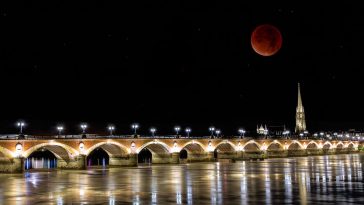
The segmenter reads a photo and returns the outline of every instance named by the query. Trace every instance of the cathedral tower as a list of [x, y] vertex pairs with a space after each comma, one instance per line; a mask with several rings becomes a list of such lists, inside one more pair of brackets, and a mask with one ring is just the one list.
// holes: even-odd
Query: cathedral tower
[[300, 85], [298, 82], [298, 101], [296, 111], [296, 123], [295, 132], [297, 133], [301, 133], [305, 131], [306, 129], [305, 115], [304, 108], [302, 104], [301, 94], [300, 89]]

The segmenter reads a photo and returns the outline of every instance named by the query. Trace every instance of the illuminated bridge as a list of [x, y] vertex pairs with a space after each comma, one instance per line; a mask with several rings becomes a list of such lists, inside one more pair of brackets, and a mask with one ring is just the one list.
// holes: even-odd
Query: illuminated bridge
[[[88, 136], [85, 138], [80, 135], [70, 137], [60, 136], [48, 137], [26, 136], [24, 140], [16, 137], [4, 138], [0, 139], [0, 172], [21, 172], [26, 169], [44, 167], [48, 168], [69, 169], [85, 169], [89, 166], [135, 166], [139, 163], [180, 163], [212, 161], [231, 161], [260, 159], [276, 157], [307, 156], [309, 155], [340, 154], [357, 152], [360, 145], [358, 141], [293, 140], [289, 139], [281, 139], [277, 140], [269, 139], [236, 138], [226, 139], [194, 138], [184, 138], [142, 137], [134, 138], [133, 136], [125, 137], [116, 137]], [[42, 156], [50, 153], [54, 159], [45, 161], [46, 156]], [[105, 155], [94, 155], [95, 152], [101, 152]]]

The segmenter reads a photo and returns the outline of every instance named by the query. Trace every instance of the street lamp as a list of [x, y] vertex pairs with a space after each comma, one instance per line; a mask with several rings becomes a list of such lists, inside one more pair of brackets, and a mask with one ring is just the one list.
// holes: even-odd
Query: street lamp
[[320, 132], [321, 140], [323, 139], [324, 133], [322, 132]]
[[191, 128], [186, 128], [185, 131], [187, 134], [187, 136], [188, 138], [191, 131]]
[[308, 131], [306, 129], [304, 132], [304, 136], [305, 136], [307, 140], [308, 138]]
[[115, 131], [115, 127], [113, 125], [109, 125], [111, 126], [108, 126], [108, 129], [110, 132], [111, 137], [113, 134], [114, 129]]
[[25, 125], [26, 124], [22, 121], [21, 121], [17, 123], [17, 126], [20, 127], [20, 134], [24, 133], [23, 132], [23, 128]]
[[316, 138], [318, 137], [318, 134], [316, 133], [315, 132], [313, 136]]
[[221, 130], [217, 129], [218, 130], [215, 130], [216, 135], [218, 138], [221, 132]]
[[138, 134], [136, 132], [139, 127], [140, 126], [136, 123], [135, 123], [131, 125], [131, 127], [134, 131], [134, 135]]
[[300, 138], [301, 138], [305, 135], [302, 133], [299, 134]]
[[152, 127], [151, 129], [150, 127], [150, 131], [152, 134], [152, 136], [153, 138], [156, 131], [156, 128]]
[[285, 139], [288, 139], [288, 136], [290, 132], [289, 130], [284, 130], [283, 132], [283, 136], [287, 138]]
[[215, 127], [211, 126], [210, 128], [209, 126], [209, 130], [211, 133], [211, 137], [215, 136], [214, 135]]
[[86, 124], [81, 124], [80, 126], [82, 130], [83, 135], [84, 134], [86, 130], [87, 126]]
[[338, 133], [336, 132], [333, 134], [335, 139], [337, 140], [338, 138]]
[[174, 129], [176, 132], [177, 137], [181, 128], [180, 126], [175, 126]]
[[62, 126], [57, 126], [58, 134], [61, 135], [61, 134], [64, 129], [64, 127]]
[[240, 138], [244, 138], [244, 136], [246, 132], [244, 129], [240, 128], [238, 131], [240, 135]]

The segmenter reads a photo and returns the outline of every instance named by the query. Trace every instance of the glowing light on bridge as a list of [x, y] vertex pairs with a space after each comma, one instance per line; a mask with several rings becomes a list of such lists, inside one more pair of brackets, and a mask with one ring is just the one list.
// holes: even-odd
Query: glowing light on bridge
[[84, 154], [85, 152], [85, 147], [83, 142], [80, 142], [79, 145], [80, 154]]
[[23, 152], [23, 147], [21, 143], [17, 143], [15, 149], [16, 147], [15, 156], [16, 157], [21, 157]]
[[134, 141], [132, 141], [131, 144], [131, 150], [130, 148], [131, 153], [135, 153], [136, 149], [136, 145]]
[[214, 150], [213, 146], [212, 148], [212, 143], [210, 140], [208, 143], [207, 151], [209, 152], [213, 152]]
[[243, 149], [240, 141], [239, 140], [237, 150], [240, 151], [244, 151], [244, 149]]
[[261, 147], [262, 152], [263, 151], [266, 151], [267, 150], [267, 146], [265, 142], [264, 142]]
[[286, 141], [284, 144], [284, 148], [286, 151], [289, 147], [288, 143]]
[[176, 141], [174, 141], [173, 146], [171, 150], [172, 154], [173, 153], [179, 152], [178, 145]]

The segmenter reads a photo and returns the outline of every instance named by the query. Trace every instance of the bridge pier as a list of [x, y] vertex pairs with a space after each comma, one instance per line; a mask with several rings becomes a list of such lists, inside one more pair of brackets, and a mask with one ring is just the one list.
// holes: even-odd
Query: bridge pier
[[323, 155], [324, 154], [323, 149], [307, 149], [306, 151], [307, 155]]
[[57, 168], [60, 169], [80, 169], [78, 170], [86, 169], [86, 156], [84, 155], [79, 155], [68, 161], [61, 159], [57, 159]]
[[266, 158], [266, 153], [261, 151], [245, 151], [247, 152], [243, 152], [242, 157], [243, 160], [260, 159], [262, 159]]
[[110, 157], [109, 160], [109, 165], [112, 166], [137, 166], [137, 154], [129, 154], [128, 156], [124, 157]]
[[220, 161], [231, 161], [236, 160], [237, 156], [237, 153], [235, 152], [218, 152], [217, 155], [217, 159], [215, 160]]
[[298, 149], [300, 150], [288, 150], [288, 155], [286, 156], [290, 157], [294, 157], [307, 156], [307, 150], [303, 149]]
[[214, 161], [214, 156], [213, 151], [211, 155], [210, 152], [200, 152], [196, 153], [190, 152], [192, 153], [189, 153], [187, 158], [187, 162], [205, 162]]
[[237, 151], [236, 154], [236, 158], [235, 159], [239, 161], [242, 160], [243, 160], [244, 156], [244, 152], [242, 151]]
[[179, 164], [179, 153], [177, 152], [173, 152], [171, 155], [171, 163], [174, 164]]
[[207, 161], [211, 162], [215, 161], [214, 154], [214, 152], [208, 152], [207, 155]]
[[172, 154], [168, 153], [152, 153], [152, 163], [155, 164], [167, 164], [171, 162]]
[[270, 158], [280, 158], [287, 157], [288, 155], [288, 151], [286, 150], [268, 150], [267, 153], [267, 157]]
[[24, 170], [24, 158], [14, 158], [10, 159], [6, 159], [0, 160], [0, 172], [3, 173], [22, 173]]

